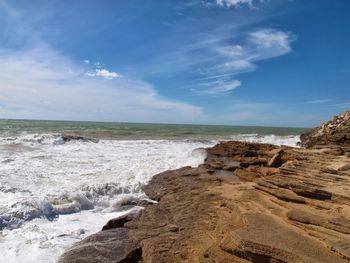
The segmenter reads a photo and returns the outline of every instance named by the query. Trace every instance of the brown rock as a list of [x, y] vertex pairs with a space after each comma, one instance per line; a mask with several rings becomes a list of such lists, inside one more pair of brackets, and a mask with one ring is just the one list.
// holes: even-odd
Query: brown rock
[[108, 230], [111, 229], [123, 227], [125, 223], [126, 223], [132, 220], [136, 217], [138, 213], [131, 213], [115, 218], [112, 219], [107, 222], [106, 225], [103, 226], [102, 231]]
[[187, 167], [155, 175], [143, 189], [148, 196], [160, 202], [149, 205], [136, 217], [131, 220], [119, 218], [108, 223], [106, 228], [117, 227], [97, 233], [76, 244], [63, 255], [60, 262], [140, 262], [144, 263], [193, 262], [324, 262], [341, 263], [350, 261], [350, 171], [347, 167], [350, 158], [345, 155], [339, 155], [339, 151], [348, 152], [346, 146], [327, 147], [337, 151], [325, 151], [324, 147], [309, 149], [279, 147], [271, 145], [239, 142], [223, 142], [209, 149], [205, 163], [197, 168]]
[[104, 263], [116, 262], [125, 263], [129, 262], [132, 263], [137, 262], [141, 259], [142, 253], [141, 247], [129, 239], [128, 232], [125, 228], [119, 228], [99, 232], [88, 237], [77, 243], [63, 254], [58, 263], [91, 263], [95, 262]]
[[273, 156], [268, 162], [267, 165], [269, 167], [276, 167], [274, 168], [280, 167], [283, 163], [282, 157], [284, 153], [284, 152], [282, 149], [280, 150], [276, 153]]

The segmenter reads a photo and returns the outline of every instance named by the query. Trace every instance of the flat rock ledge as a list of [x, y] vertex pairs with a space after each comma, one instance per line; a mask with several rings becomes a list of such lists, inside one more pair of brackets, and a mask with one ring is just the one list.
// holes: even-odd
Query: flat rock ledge
[[350, 156], [350, 148], [343, 146], [325, 146], [307, 149], [275, 146], [271, 145], [239, 142], [223, 142], [207, 150], [207, 158], [205, 163], [196, 168], [186, 167], [156, 175], [144, 189], [145, 193], [152, 199], [159, 202], [146, 206], [138, 216], [120, 218], [108, 223], [102, 231], [86, 238], [76, 244], [62, 255], [60, 263], [80, 262], [200, 262], [204, 263], [221, 262], [350, 262]]

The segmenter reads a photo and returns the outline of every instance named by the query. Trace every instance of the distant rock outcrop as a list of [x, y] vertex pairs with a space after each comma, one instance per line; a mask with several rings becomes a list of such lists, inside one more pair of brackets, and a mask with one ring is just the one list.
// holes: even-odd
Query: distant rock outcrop
[[301, 135], [301, 146], [308, 147], [319, 145], [335, 145], [350, 146], [350, 110], [349, 110], [339, 115], [332, 118], [333, 119], [325, 123], [319, 127], [313, 129]]

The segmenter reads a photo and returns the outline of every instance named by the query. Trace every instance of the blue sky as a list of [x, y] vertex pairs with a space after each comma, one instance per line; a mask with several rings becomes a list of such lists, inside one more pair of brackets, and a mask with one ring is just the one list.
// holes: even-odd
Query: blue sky
[[110, 1], [86, 0], [77, 1], [15, 0], [10, 1], [0, 0], [0, 118], [114, 121], [248, 125], [312, 127], [324, 121], [350, 107], [350, 0], [206, 0], [144, 0]]

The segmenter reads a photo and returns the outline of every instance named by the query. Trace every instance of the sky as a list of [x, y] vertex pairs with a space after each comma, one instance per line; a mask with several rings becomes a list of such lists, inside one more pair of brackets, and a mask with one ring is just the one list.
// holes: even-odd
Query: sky
[[350, 107], [350, 1], [346, 0], [134, 0], [123, 1], [71, 0], [0, 0], [0, 118], [165, 123], [180, 123], [304, 127], [316, 126]]

